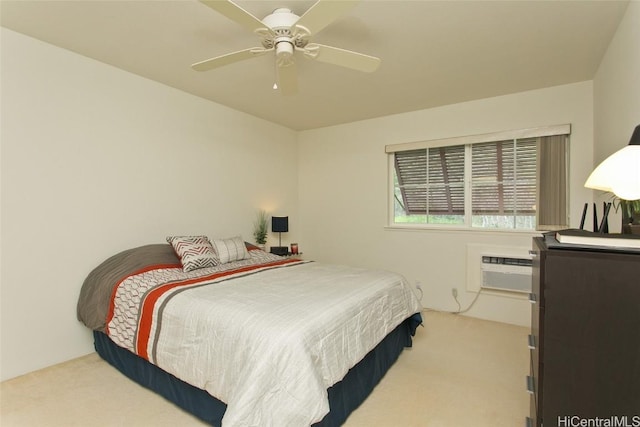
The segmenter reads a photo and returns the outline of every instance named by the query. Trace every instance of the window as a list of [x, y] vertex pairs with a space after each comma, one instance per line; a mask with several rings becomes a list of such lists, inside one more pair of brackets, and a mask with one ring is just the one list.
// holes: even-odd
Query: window
[[569, 125], [546, 128], [387, 146], [386, 150], [390, 155], [392, 181], [391, 185], [392, 225], [409, 224], [466, 227], [481, 229], [517, 229], [524, 230], [565, 228], [568, 224], [567, 209], [567, 162]]

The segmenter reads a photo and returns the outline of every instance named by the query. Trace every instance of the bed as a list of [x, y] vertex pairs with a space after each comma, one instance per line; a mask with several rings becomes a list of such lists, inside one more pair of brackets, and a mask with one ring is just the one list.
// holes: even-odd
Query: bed
[[368, 395], [406, 347], [410, 347], [415, 330], [421, 322], [421, 306], [407, 282], [395, 273], [312, 262], [270, 254], [236, 237], [213, 242], [213, 265], [198, 261], [196, 267], [187, 269], [184, 255], [175, 244], [153, 244], [126, 250], [104, 261], [89, 274], [82, 287], [77, 308], [78, 318], [93, 331], [96, 351], [104, 359], [130, 378], [158, 393], [211, 425], [229, 427], [252, 426], [340, 426]]

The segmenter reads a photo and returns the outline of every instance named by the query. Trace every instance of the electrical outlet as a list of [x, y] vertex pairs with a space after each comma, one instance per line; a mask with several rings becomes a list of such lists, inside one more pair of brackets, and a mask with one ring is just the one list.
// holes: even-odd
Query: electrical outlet
[[419, 294], [419, 300], [422, 301], [423, 295], [424, 295], [421, 283], [420, 281], [416, 280], [415, 283], [415, 287]]
[[456, 288], [452, 288], [452, 296], [455, 298], [457, 298], [458, 294], [458, 289]]

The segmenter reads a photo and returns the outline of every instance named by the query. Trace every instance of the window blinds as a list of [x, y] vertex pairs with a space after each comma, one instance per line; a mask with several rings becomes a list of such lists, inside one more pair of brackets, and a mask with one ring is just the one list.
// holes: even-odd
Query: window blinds
[[[495, 135], [481, 135], [491, 141], [452, 145], [435, 146], [434, 141], [387, 146], [387, 152], [393, 153], [395, 173], [395, 199], [407, 215], [465, 215], [536, 216], [539, 229], [552, 229], [568, 226], [567, 204], [568, 134], [557, 134], [570, 131], [570, 124], [511, 132], [523, 137], [506, 140], [497, 140]], [[477, 141], [482, 136], [462, 137], [467, 141]], [[440, 141], [462, 141], [458, 137]], [[471, 197], [466, 197], [467, 186]], [[410, 150], [398, 150], [399, 146]]]
[[535, 213], [536, 198], [537, 144], [535, 139], [505, 141], [477, 144], [472, 145], [472, 175], [471, 179], [472, 199], [472, 214], [516, 215], [525, 213], [530, 214]]

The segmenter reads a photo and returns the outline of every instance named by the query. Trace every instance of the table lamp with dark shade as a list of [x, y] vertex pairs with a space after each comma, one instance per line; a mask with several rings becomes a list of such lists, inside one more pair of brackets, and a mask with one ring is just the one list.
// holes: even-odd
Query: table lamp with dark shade
[[279, 246], [270, 248], [270, 252], [277, 255], [287, 255], [288, 251], [288, 247], [281, 244], [281, 232], [288, 232], [288, 216], [284, 217], [280, 217], [272, 216], [272, 232], [276, 232], [279, 233]]

